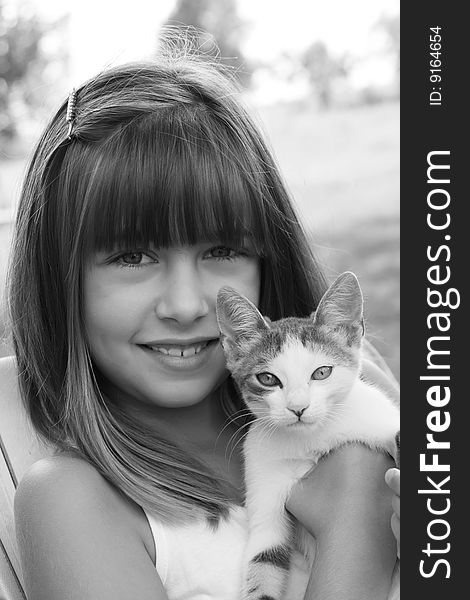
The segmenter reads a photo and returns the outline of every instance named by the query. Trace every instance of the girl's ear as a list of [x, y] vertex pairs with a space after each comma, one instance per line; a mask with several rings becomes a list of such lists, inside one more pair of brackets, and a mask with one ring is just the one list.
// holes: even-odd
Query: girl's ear
[[237, 344], [244, 340], [248, 339], [263, 331], [270, 329], [269, 324], [252, 302], [232, 288], [228, 287], [224, 287], [219, 290], [217, 297], [216, 310], [218, 325], [223, 337], [228, 341]]
[[333, 329], [341, 327], [354, 330], [361, 333], [361, 337], [364, 333], [363, 308], [363, 298], [361, 289], [357, 278], [353, 272], [344, 272], [333, 283], [325, 293], [320, 302], [317, 309], [312, 315], [316, 325], [325, 325]]

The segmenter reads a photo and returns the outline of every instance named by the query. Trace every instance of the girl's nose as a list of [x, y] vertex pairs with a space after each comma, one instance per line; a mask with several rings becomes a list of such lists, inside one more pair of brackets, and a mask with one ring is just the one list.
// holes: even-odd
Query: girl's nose
[[209, 304], [207, 296], [207, 291], [204, 287], [196, 268], [188, 264], [180, 264], [172, 270], [165, 284], [165, 289], [161, 291], [158, 297], [155, 308], [158, 318], [163, 319], [171, 319], [183, 325], [190, 324], [199, 318], [205, 316], [209, 313]]

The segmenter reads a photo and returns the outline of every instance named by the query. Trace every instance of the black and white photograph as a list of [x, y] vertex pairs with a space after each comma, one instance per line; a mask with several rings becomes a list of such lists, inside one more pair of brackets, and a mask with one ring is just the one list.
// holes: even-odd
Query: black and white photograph
[[[452, 524], [446, 430], [450, 423], [450, 322], [460, 310], [461, 287], [452, 280], [451, 149], [437, 140], [413, 165], [414, 117], [420, 110], [400, 63], [401, 6], [398, 0], [292, 0], [288, 3], [259, 0], [0, 0], [0, 600], [399, 600], [401, 584], [405, 596], [431, 599], [434, 582], [452, 579], [448, 546]], [[420, 76], [429, 84], [423, 110], [444, 105], [444, 23], [415, 19], [425, 59]], [[400, 582], [400, 462], [408, 466], [409, 511], [403, 546], [411, 593]], [[422, 189], [424, 225], [410, 216], [412, 169]], [[406, 268], [406, 326], [401, 328], [400, 276]], [[406, 179], [400, 169], [400, 144], [407, 147]], [[406, 392], [403, 427], [400, 418], [400, 380]], [[423, 527], [405, 542], [417, 512]], [[400, 330], [407, 359], [400, 361]]]

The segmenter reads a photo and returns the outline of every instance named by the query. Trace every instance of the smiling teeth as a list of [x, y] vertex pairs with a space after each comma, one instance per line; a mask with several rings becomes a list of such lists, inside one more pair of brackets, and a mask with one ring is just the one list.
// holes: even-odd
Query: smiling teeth
[[198, 354], [201, 350], [207, 346], [208, 341], [195, 345], [182, 347], [172, 346], [174, 347], [162, 347], [148, 346], [154, 351], [156, 351], [166, 355], [177, 357], [182, 357], [187, 358]]

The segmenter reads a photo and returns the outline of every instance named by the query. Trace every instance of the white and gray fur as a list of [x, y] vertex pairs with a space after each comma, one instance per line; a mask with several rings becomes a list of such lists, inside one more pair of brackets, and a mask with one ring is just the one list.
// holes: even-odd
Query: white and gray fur
[[[246, 499], [249, 527], [243, 575], [243, 600], [282, 600], [289, 576], [290, 558], [294, 544], [311, 561], [314, 552], [313, 539], [294, 525], [284, 506], [294, 485], [315, 466], [321, 456], [347, 442], [361, 442], [378, 451], [395, 452], [394, 437], [399, 428], [399, 409], [380, 389], [360, 379], [363, 326], [363, 301], [360, 287], [355, 274], [347, 272], [339, 276], [323, 296], [316, 311], [308, 318], [287, 318], [272, 322], [264, 317], [250, 301], [231, 288], [221, 288], [217, 300], [217, 316], [228, 367], [247, 406], [255, 417], [244, 444]], [[269, 387], [259, 382], [257, 375], [267, 372], [276, 376], [280, 385]], [[319, 380], [312, 377], [316, 370], [323, 366], [332, 367], [330, 376]]]

